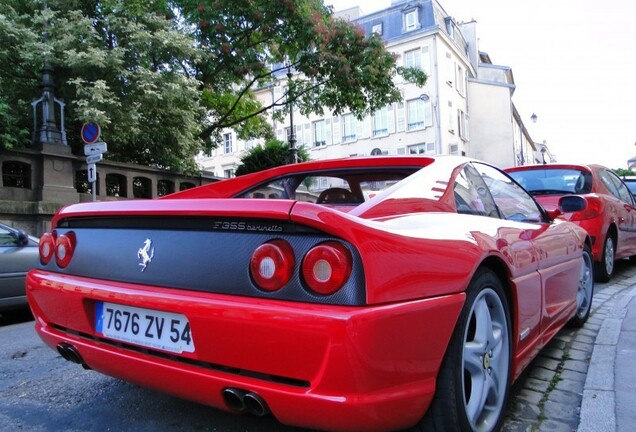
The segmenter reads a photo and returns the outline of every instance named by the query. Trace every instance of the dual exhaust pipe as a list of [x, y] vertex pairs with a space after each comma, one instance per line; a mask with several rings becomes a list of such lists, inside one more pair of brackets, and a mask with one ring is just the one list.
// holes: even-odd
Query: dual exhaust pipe
[[70, 344], [65, 342], [60, 342], [56, 347], [58, 352], [64, 359], [73, 363], [80, 364], [85, 369], [91, 369], [85, 362], [79, 352], [74, 346]]
[[241, 389], [235, 388], [225, 388], [222, 392], [223, 398], [227, 406], [232, 410], [241, 413], [247, 413], [261, 417], [269, 414], [270, 410], [264, 399], [256, 393]]
[[[247, 413], [261, 417], [270, 413], [270, 410], [265, 400], [259, 395], [253, 392], [237, 388], [227, 387], [222, 392], [223, 399], [228, 408], [239, 413]], [[61, 342], [56, 347], [57, 351], [64, 359], [73, 363], [79, 364], [86, 369], [91, 369], [83, 359], [76, 347], [66, 342]]]

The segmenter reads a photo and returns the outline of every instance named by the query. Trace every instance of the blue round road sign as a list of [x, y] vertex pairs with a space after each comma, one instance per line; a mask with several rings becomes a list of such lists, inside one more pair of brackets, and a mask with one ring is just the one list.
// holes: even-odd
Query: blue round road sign
[[83, 141], [87, 144], [92, 144], [96, 142], [99, 138], [101, 133], [100, 128], [98, 124], [94, 122], [88, 122], [83, 124], [81, 131], [81, 137]]

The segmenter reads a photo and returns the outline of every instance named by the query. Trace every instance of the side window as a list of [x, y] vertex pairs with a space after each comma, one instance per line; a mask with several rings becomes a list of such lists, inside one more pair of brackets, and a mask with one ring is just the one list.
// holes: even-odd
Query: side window
[[0, 227], [0, 247], [5, 246], [17, 246], [17, 241], [15, 236], [9, 231], [5, 229]]
[[602, 170], [600, 171], [599, 172], [599, 176], [601, 180], [601, 181], [610, 192], [613, 195], [617, 198], [619, 198], [619, 194], [615, 184], [611, 181], [611, 179], [606, 171]]
[[295, 190], [296, 184], [291, 187], [287, 187], [289, 182], [285, 180], [276, 180], [271, 183], [260, 185], [256, 188], [252, 189], [245, 193], [244, 193], [238, 197], [241, 198], [275, 199], [282, 198], [284, 199], [293, 198], [293, 191]]
[[635, 205], [634, 204], [633, 198], [626, 185], [622, 182], [618, 176], [611, 172], [605, 170], [604, 174], [607, 176], [607, 180], [612, 182], [615, 187], [615, 191], [611, 189], [613, 193], [618, 193], [617, 197], [623, 201], [631, 205]]
[[466, 164], [455, 180], [454, 191], [457, 213], [480, 215], [494, 217], [500, 217], [498, 212], [493, 198], [489, 192], [487, 186], [479, 174], [472, 165]]
[[481, 175], [489, 190], [496, 204], [499, 211], [504, 219], [525, 222], [543, 222], [543, 215], [536, 203], [528, 193], [509, 177], [500, 171], [487, 165], [475, 163], [475, 167]]

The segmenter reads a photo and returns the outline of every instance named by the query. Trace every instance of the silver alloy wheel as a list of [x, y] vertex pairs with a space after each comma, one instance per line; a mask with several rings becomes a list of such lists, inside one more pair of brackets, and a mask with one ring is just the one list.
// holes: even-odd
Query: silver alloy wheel
[[605, 270], [607, 275], [611, 275], [613, 271], [615, 254], [614, 240], [611, 236], [607, 236], [605, 243], [604, 258], [604, 262]]
[[510, 346], [505, 309], [499, 296], [492, 288], [486, 288], [479, 293], [473, 304], [469, 314], [469, 322], [464, 335], [464, 346], [462, 355], [464, 408], [469, 422], [474, 431], [490, 431], [501, 415], [505, 398], [510, 365]]
[[579, 285], [577, 293], [577, 316], [580, 318], [584, 318], [589, 308], [592, 299], [594, 282], [593, 279], [592, 260], [590, 254], [586, 253], [583, 253], [580, 274]]

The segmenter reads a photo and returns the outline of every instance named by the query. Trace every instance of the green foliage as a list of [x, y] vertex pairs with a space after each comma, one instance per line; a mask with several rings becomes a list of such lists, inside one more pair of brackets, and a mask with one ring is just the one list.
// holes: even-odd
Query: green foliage
[[[367, 38], [362, 30], [340, 19], [335, 19], [321, 0], [218, 0], [207, 2], [196, 0], [175, 0], [187, 21], [199, 25], [194, 33], [203, 54], [196, 68], [205, 92], [211, 96], [203, 99], [215, 120], [202, 133], [203, 137], [212, 136], [219, 128], [232, 127], [250, 125], [249, 132], [243, 134], [242, 138], [253, 136], [250, 131], [263, 131], [261, 112], [277, 108], [281, 116], [289, 111], [289, 101], [304, 114], [314, 113], [322, 114], [327, 110], [337, 115], [349, 110], [360, 118], [389, 103], [401, 100], [401, 96], [392, 79], [398, 74], [420, 86], [425, 84], [426, 76], [422, 71], [398, 67], [393, 55], [386, 50], [379, 35]], [[246, 107], [243, 101], [252, 91], [278, 85], [286, 85], [286, 92], [277, 100], [262, 100], [263, 108]], [[287, 72], [291, 69], [294, 73], [292, 84], [287, 86]]]
[[39, 97], [38, 82], [38, 75], [32, 70], [30, 66], [37, 56], [34, 52], [40, 45], [38, 39], [25, 22], [19, 19], [19, 14], [12, 6], [23, 6], [22, 2], [16, 0], [5, 5], [0, 0], [0, 55], [0, 148], [6, 148], [21, 147], [29, 143], [33, 123], [30, 103], [32, 99]]
[[636, 172], [635, 174], [631, 169], [629, 169], [618, 168], [613, 170], [618, 176], [636, 176]]
[[[154, 2], [110, 0], [96, 3], [92, 1], [75, 1], [75, 9], [63, 9], [69, 3], [60, 1], [60, 9], [55, 12], [55, 38], [51, 40], [56, 66], [56, 75], [63, 79], [62, 96], [71, 101], [69, 108], [70, 126], [78, 131], [82, 123], [92, 119], [101, 125], [103, 139], [109, 143], [108, 158], [190, 172], [196, 171], [194, 157], [204, 146], [198, 135], [206, 113], [200, 102], [199, 82], [185, 72], [182, 65], [191, 62], [198, 55], [192, 44], [192, 40], [174, 27], [170, 11], [165, 2]], [[77, 152], [82, 144], [74, 138], [71, 142]]]
[[[236, 175], [238, 176], [271, 168], [284, 165], [290, 162], [290, 147], [289, 143], [285, 143], [275, 139], [266, 142], [264, 146], [256, 146], [248, 150], [241, 158], [241, 163], [236, 171]], [[307, 151], [303, 146], [297, 149], [297, 157], [299, 162], [309, 161], [309, 155]]]
[[206, 118], [206, 111], [200, 103], [200, 85], [194, 76], [189, 75], [184, 66], [196, 60], [198, 54], [191, 37], [175, 27], [171, 10], [165, 1], [101, 0], [48, 0], [46, 9], [41, 1], [0, 0], [0, 82], [13, 84], [0, 88], [0, 99], [10, 107], [12, 122], [5, 133], [14, 137], [13, 145], [27, 145], [29, 141], [23, 131], [32, 129], [33, 119], [30, 101], [39, 98], [38, 80], [45, 58], [55, 69], [56, 97], [66, 102], [66, 127], [68, 141], [75, 154], [83, 154], [79, 131], [83, 122], [91, 120], [98, 122], [102, 129], [102, 137], [109, 145], [108, 159], [157, 166], [187, 172], [198, 170], [193, 158], [204, 146], [199, 134]]
[[0, 94], [0, 148], [10, 149], [19, 145], [20, 141], [28, 140], [29, 132], [27, 129], [22, 129], [18, 127], [19, 120], [15, 111], [11, 109], [10, 105], [3, 101], [3, 98]]
[[[29, 0], [0, 0], [0, 137], [6, 146], [26, 146], [33, 121], [30, 102], [40, 96], [39, 79], [45, 59], [55, 68], [56, 96], [66, 102], [66, 127], [68, 140], [75, 154], [81, 154], [83, 144], [78, 136], [82, 123], [91, 120], [101, 124], [103, 138], [108, 144], [108, 159], [151, 165], [189, 172], [196, 170], [194, 156], [217, 146], [227, 128], [235, 129], [240, 139], [273, 139], [267, 114], [276, 110], [281, 117], [288, 112], [291, 103], [304, 114], [351, 111], [360, 118], [389, 103], [402, 99], [394, 83], [396, 74], [421, 86], [427, 79], [422, 71], [400, 68], [377, 35], [367, 39], [361, 29], [334, 17], [321, 0]], [[260, 91], [277, 85], [285, 86], [280, 98], [272, 101], [271, 91]], [[287, 70], [294, 71], [292, 83], [287, 83]]]

